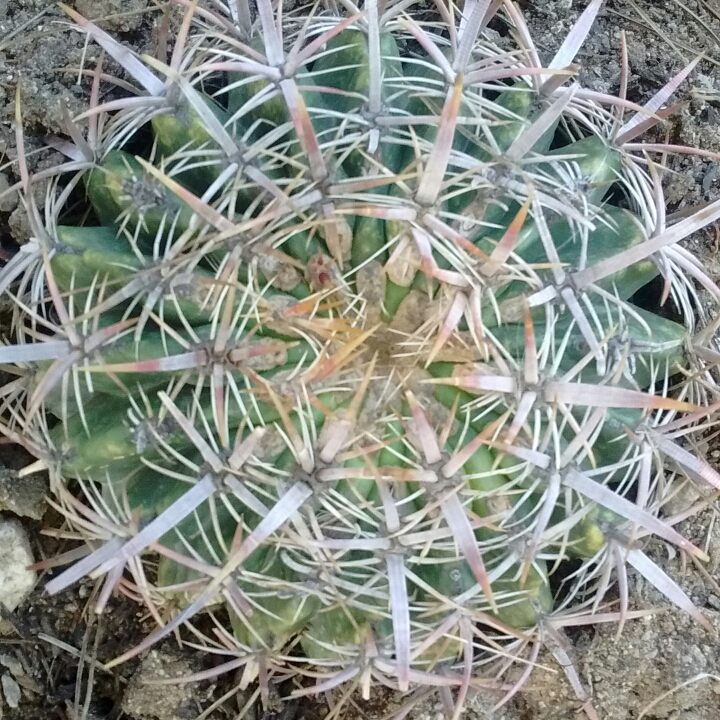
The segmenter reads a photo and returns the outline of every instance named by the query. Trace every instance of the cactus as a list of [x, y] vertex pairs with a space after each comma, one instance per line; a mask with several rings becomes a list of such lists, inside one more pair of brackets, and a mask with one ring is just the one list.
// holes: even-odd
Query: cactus
[[[434, 21], [407, 2], [379, 2], [282, 13], [267, 0], [258, 0], [256, 20], [242, 1], [229, 17], [189, 2], [171, 59], [138, 58], [72, 9], [65, 9], [125, 70], [138, 89], [132, 98], [99, 102], [102, 60], [95, 69], [86, 129], [68, 117], [67, 163], [53, 172], [44, 214], [35, 207], [27, 169], [19, 182], [35, 236], [0, 274], [0, 288], [15, 298], [13, 341], [0, 353], [18, 376], [5, 387], [3, 432], [38, 457], [31, 470], [48, 469], [59, 506], [92, 551], [48, 583], [56, 593], [87, 574], [106, 577], [96, 610], [101, 611], [115, 587], [146, 601], [160, 626], [146, 641], [108, 665], [136, 655], [212, 606], [224, 641], [206, 638], [209, 650], [236, 656], [224, 669], [245, 667], [244, 682], [291, 670], [316, 680], [299, 694], [353, 683], [367, 693], [374, 682], [401, 689], [438, 685], [460, 707], [470, 687], [518, 689], [504, 680], [515, 658], [531, 667], [543, 642], [556, 640], [565, 625], [630, 619], [625, 574], [628, 563], [704, 625], [708, 623], [681, 588], [644, 553], [645, 538], [653, 534], [700, 560], [705, 554], [680, 535], [662, 509], [678, 484], [690, 478], [720, 488], [720, 476], [685, 445], [713, 422], [716, 398], [713, 305], [720, 292], [679, 240], [720, 218], [720, 202], [676, 220], [666, 216], [661, 183], [663, 154], [691, 149], [635, 142], [639, 135], [667, 115], [661, 106], [693, 68], [688, 66], [644, 106], [581, 88], [573, 60], [601, 5], [593, 0], [547, 67], [541, 66], [523, 19], [512, 1], [467, 0], [463, 10], [445, 4]], [[498, 48], [484, 32], [497, 12], [518, 46]], [[146, 578], [142, 558], [159, 553], [156, 575]], [[617, 580], [620, 609], [607, 610]], [[163, 626], [163, 608], [178, 608]]]

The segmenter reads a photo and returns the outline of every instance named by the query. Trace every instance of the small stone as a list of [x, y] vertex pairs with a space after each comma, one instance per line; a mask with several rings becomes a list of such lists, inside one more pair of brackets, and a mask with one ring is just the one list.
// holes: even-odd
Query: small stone
[[0, 680], [2, 687], [4, 697], [7, 704], [12, 710], [18, 707], [21, 696], [21, 691], [19, 685], [10, 674], [3, 674]]
[[25, 674], [22, 664], [18, 659], [6, 654], [0, 654], [0, 664], [7, 668], [16, 678]]
[[47, 478], [41, 474], [35, 474], [19, 479], [15, 471], [0, 467], [0, 511], [6, 510], [18, 515], [32, 518], [37, 520], [41, 519], [46, 508], [45, 496], [47, 491]]
[[27, 213], [23, 207], [17, 206], [8, 219], [8, 224], [10, 228], [10, 233], [14, 240], [20, 245], [26, 244], [32, 235], [32, 229], [28, 218]]
[[36, 572], [28, 569], [34, 562], [28, 538], [21, 524], [15, 520], [5, 520], [0, 522], [0, 602], [8, 610], [12, 612], [23, 602], [33, 588], [36, 581]]
[[181, 677], [193, 673], [190, 664], [176, 653], [160, 649], [150, 651], [135, 674], [131, 678], [122, 701], [122, 710], [126, 715], [143, 720], [150, 717], [154, 720], [176, 720], [185, 713], [181, 712], [192, 702], [193, 694], [192, 686], [187, 683], [167, 686], [160, 693], [157, 686], [144, 683], [149, 680], [166, 679], [172, 677]]

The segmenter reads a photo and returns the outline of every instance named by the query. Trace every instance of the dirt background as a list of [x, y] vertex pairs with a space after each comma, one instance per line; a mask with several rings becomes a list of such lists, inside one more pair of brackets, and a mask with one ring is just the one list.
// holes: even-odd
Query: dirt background
[[[115, 597], [98, 623], [87, 610], [96, 588], [89, 581], [53, 599], [42, 595], [42, 576], [34, 593], [21, 609], [0, 618], [0, 720], [118, 720], [123, 717], [162, 720], [239, 718], [253, 693], [236, 689], [237, 677], [177, 687], [143, 686], [141, 679], [150, 676], [184, 675], [208, 666], [210, 659], [170, 642], [146, 658], [108, 673], [93, 660], [105, 661], [139, 641], [150, 625], [138, 606]], [[629, 624], [619, 639], [611, 626], [574, 632], [571, 655], [599, 717], [609, 720], [714, 720], [720, 716], [720, 645], [717, 639], [672, 608], [640, 578], [631, 576], [635, 606], [659, 608], [655, 615]], [[702, 53], [704, 58], [677, 97], [688, 102], [661, 130], [671, 141], [720, 152], [720, 0], [608, 0], [580, 56], [583, 83], [601, 91], [616, 92], [620, 73], [620, 31], [625, 29], [632, 75], [629, 86], [630, 100], [645, 101], [693, 58]], [[0, 191], [17, 180], [10, 165], [16, 157], [13, 124], [15, 91], [20, 88], [30, 167], [36, 169], [56, 163], [57, 155], [43, 148], [43, 137], [62, 133], [61, 102], [72, 112], [81, 111], [88, 93], [87, 82], [78, 77], [77, 67], [90, 65], [100, 52], [73, 28], [51, 0], [0, 0]], [[465, 720], [571, 720], [582, 716], [580, 705], [566, 677], [551, 656], [543, 655], [524, 692], [502, 710], [493, 712], [494, 698], [481, 696], [469, 700]], [[720, 524], [714, 507], [684, 524], [685, 536], [708, 552], [711, 563], [701, 570], [657, 543], [654, 556], [683, 587], [720, 633]], [[15, 473], [25, 459], [0, 446], [0, 510], [23, 517], [37, 559], [53, 556], [65, 546], [55, 538], [40, 535], [41, 530], [59, 527], [59, 519], [50, 510], [41, 517], [43, 486], [40, 477], [18, 482]], [[103, 17], [102, 27], [139, 51], [156, 53], [158, 11], [152, 0], [76, 0], [72, 5], [89, 18]], [[720, 164], [689, 157], [669, 159], [665, 190], [672, 211], [720, 198]], [[547, 61], [586, 4], [586, 0], [526, 0], [521, 3], [542, 58]], [[8, 257], [27, 236], [27, 222], [13, 198], [0, 199], [0, 257]], [[267, 720], [319, 720], [329, 713], [322, 703], [291, 704], [279, 698], [265, 715], [254, 705], [245, 717]], [[713, 227], [689, 241], [713, 274], [720, 276], [719, 231]], [[383, 718], [403, 705], [400, 699], [381, 694], [370, 703], [348, 708], [340, 717]], [[412, 720], [440, 719], [443, 705], [428, 697], [408, 714]], [[720, 459], [720, 446], [706, 449], [712, 460]]]

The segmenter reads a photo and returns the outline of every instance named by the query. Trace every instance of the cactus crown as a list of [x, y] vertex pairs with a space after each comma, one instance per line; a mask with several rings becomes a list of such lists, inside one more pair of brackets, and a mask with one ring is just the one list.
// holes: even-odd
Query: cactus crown
[[[102, 59], [94, 71], [90, 110], [67, 124], [72, 141], [55, 143], [70, 159], [54, 173], [44, 213], [36, 209], [26, 169], [20, 183], [35, 235], [0, 276], [0, 287], [15, 296], [14, 343], [3, 348], [3, 362], [17, 364], [19, 377], [5, 387], [5, 434], [26, 446], [50, 474], [58, 505], [95, 550], [47, 584], [56, 593], [89, 572], [106, 576], [98, 610], [117, 586], [147, 602], [161, 626], [149, 639], [111, 665], [137, 654], [206, 607], [224, 602], [229, 620], [207, 647], [237, 656], [228, 667], [246, 666], [246, 681], [288, 671], [308, 674], [322, 691], [352, 680], [368, 692], [372, 680], [400, 689], [431, 684], [456, 690], [458, 708], [470, 687], [502, 687], [514, 657], [532, 666], [544, 639], [557, 639], [564, 625], [630, 617], [625, 576], [627, 562], [699, 621], [707, 623], [682, 590], [643, 551], [643, 539], [652, 533], [699, 558], [705, 555], [658, 515], [680, 482], [696, 478], [720, 488], [719, 475], [683, 445], [712, 421], [716, 352], [707, 307], [720, 293], [679, 240], [720, 217], [719, 203], [677, 220], [665, 216], [660, 153], [688, 149], [635, 144], [636, 137], [664, 117], [663, 104], [694, 66], [687, 67], [645, 106], [582, 89], [573, 60], [601, 4], [593, 0], [547, 67], [541, 64], [521, 15], [511, 1], [467, 0], [463, 8], [438, 2], [439, 20], [428, 20], [413, 3], [371, 0], [292, 10], [258, 0], [255, 14], [241, 1], [228, 16], [189, 3], [171, 59], [137, 58], [73, 10], [66, 11], [121, 64], [134, 83], [132, 97], [100, 103]], [[139, 557], [149, 549], [161, 555], [156, 577], [147, 578]], [[660, 277], [659, 298], [641, 307], [637, 291]], [[182, 608], [169, 623], [160, 623], [162, 606], [179, 596]], [[620, 590], [620, 611], [606, 612], [614, 577]], [[485, 30], [492, 21], [509, 30], [495, 44]], [[678, 310], [673, 320], [658, 309], [670, 303]]]

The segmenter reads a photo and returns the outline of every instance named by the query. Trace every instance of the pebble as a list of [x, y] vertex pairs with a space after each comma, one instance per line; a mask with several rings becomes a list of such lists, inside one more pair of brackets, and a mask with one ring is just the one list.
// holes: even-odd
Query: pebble
[[[151, 649], [128, 684], [124, 694], [121, 707], [126, 716], [140, 720], [175, 720], [185, 716], [193, 702], [195, 696], [191, 684], [185, 683], [163, 687], [161, 693], [156, 685], [146, 684], [146, 680], [154, 680], [185, 676], [193, 673], [190, 664], [181, 656], [170, 650], [160, 649]], [[194, 713], [187, 717], [195, 717]]]
[[17, 515], [30, 517], [38, 520], [42, 518], [46, 508], [47, 479], [41, 474], [35, 474], [19, 479], [16, 471], [3, 468], [0, 464], [0, 511], [9, 511]]
[[18, 659], [6, 654], [0, 654], [0, 664], [6, 668], [16, 677], [21, 676], [25, 674], [22, 664]]
[[14, 709], [18, 707], [21, 696], [21, 691], [17, 682], [8, 674], [3, 674], [0, 680], [2, 687], [4, 698], [8, 706], [12, 709]]
[[28, 538], [21, 524], [15, 520], [0, 520], [0, 602], [9, 611], [14, 611], [24, 600], [33, 588], [36, 581], [36, 572], [27, 568], [34, 563]]

